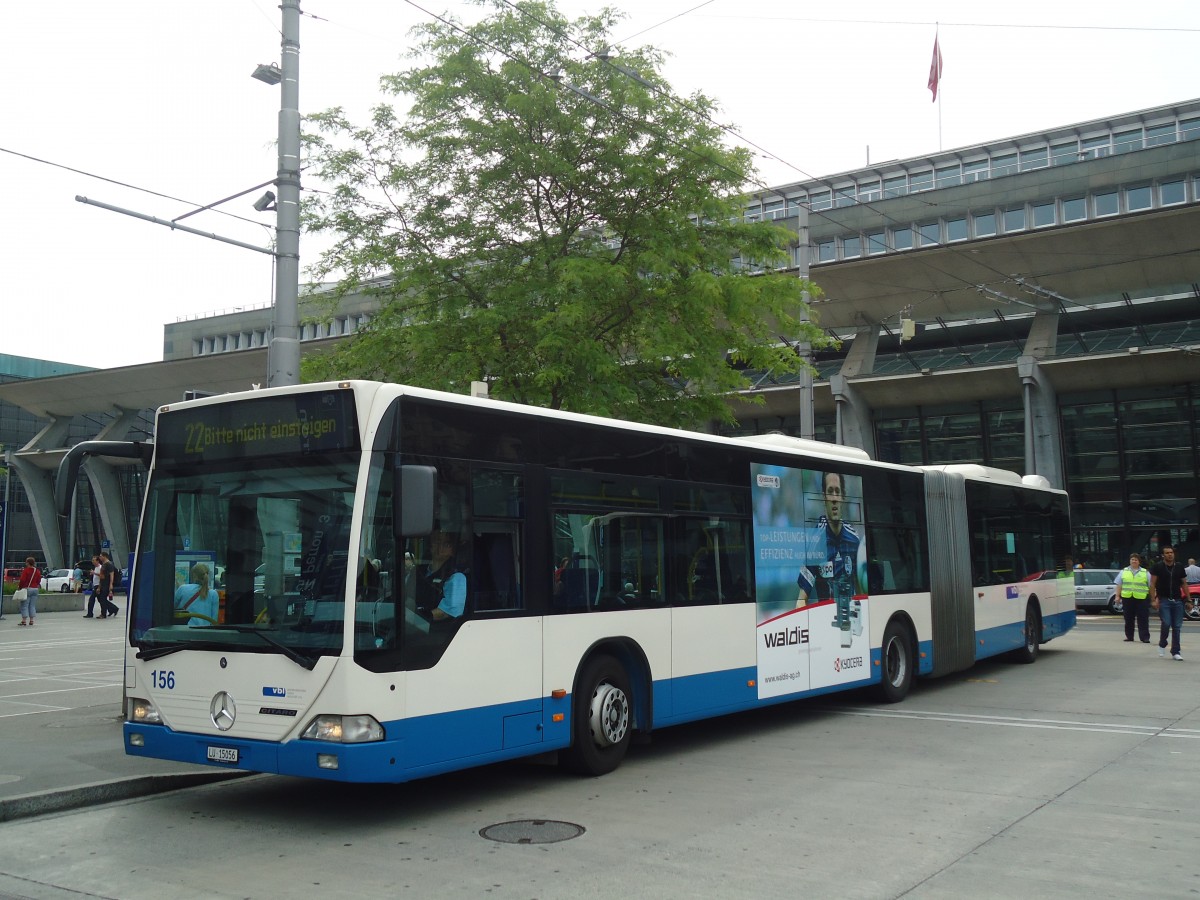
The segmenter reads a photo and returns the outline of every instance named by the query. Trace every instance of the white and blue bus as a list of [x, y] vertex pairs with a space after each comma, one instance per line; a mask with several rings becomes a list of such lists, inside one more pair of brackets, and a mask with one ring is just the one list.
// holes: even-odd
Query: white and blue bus
[[[124, 743], [129, 754], [256, 771], [362, 782], [396, 782], [553, 750], [569, 770], [602, 775], [618, 766], [636, 732], [847, 689], [873, 687], [886, 702], [903, 700], [916, 676], [941, 676], [1000, 653], [1033, 663], [1041, 645], [1075, 625], [1073, 583], [1067, 572], [1070, 534], [1067, 497], [1040, 479], [972, 465], [916, 468], [872, 462], [862, 451], [779, 436], [730, 439], [387, 384], [352, 381], [263, 390], [194, 400], [160, 408], [129, 598]], [[63, 469], [77, 469], [86, 444]]]

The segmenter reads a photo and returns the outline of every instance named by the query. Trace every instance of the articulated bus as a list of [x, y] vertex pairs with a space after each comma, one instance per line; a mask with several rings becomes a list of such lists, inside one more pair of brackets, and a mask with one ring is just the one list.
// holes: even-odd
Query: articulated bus
[[[940, 676], [1003, 653], [1033, 663], [1041, 645], [1075, 625], [1073, 584], [1068, 569], [1070, 529], [1066, 496], [1041, 479], [973, 465], [916, 468], [873, 462], [862, 451], [777, 435], [730, 439], [387, 384], [354, 381], [270, 389], [183, 402], [160, 408], [129, 596], [124, 743], [128, 754], [255, 771], [361, 782], [400, 782], [475, 765], [556, 751], [560, 765], [585, 774], [602, 775], [618, 766], [636, 732], [847, 689], [873, 688], [884, 702], [902, 701], [917, 676]], [[88, 452], [118, 453], [110, 443], [76, 447], [60, 469], [60, 497]]]

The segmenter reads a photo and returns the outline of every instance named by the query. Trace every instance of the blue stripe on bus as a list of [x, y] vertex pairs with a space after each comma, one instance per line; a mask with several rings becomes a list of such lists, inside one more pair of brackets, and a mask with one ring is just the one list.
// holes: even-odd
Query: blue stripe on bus
[[[1024, 621], [1020, 621], [976, 632], [975, 657], [978, 660], [987, 658], [1024, 647]], [[1076, 625], [1076, 611], [1073, 609], [1044, 617], [1042, 623], [1042, 636], [1044, 642], [1069, 630]]]
[[[281, 744], [269, 741], [235, 739], [180, 733], [167, 727], [124, 723], [126, 751], [131, 755], [278, 774], [362, 782], [403, 781], [564, 748], [570, 743], [570, 698], [545, 698], [384, 722], [387, 741], [350, 745], [300, 739]], [[653, 685], [655, 728], [866, 686], [879, 682], [880, 650], [872, 649], [868, 678], [761, 700], [757, 696], [758, 668], [753, 666], [662, 680]], [[1016, 622], [976, 634], [976, 658], [980, 659], [1016, 649], [1023, 645], [1023, 623]], [[1075, 626], [1075, 614], [1072, 610], [1046, 618], [1042, 627], [1047, 637]], [[237, 748], [240, 761], [235, 765], [211, 763], [207, 758], [208, 747]], [[933, 668], [933, 642], [919, 643], [918, 674], [929, 674]], [[318, 754], [337, 756], [341, 766], [335, 771], [317, 765]], [[128, 739], [133, 732], [143, 736], [144, 746], [133, 746]]]
[[[522, 757], [566, 746], [569, 742], [569, 701], [546, 699], [476, 708], [383, 723], [387, 740], [361, 744], [345, 744], [299, 739], [284, 743], [181, 733], [167, 727], [124, 723], [125, 744], [128, 755], [176, 760], [180, 762], [277, 774], [361, 782], [399, 782], [483, 764]], [[212, 763], [207, 757], [208, 747], [236, 749], [240, 757], [237, 764]], [[340, 760], [338, 770], [319, 767], [318, 755], [334, 755]], [[135, 733], [142, 736], [143, 746], [133, 746], [128, 737]], [[552, 722], [553, 712], [564, 713], [560, 723]], [[543, 705], [549, 729], [542, 729]]]
[[[126, 753], [130, 755], [259, 772], [357, 782], [398, 782], [564, 748], [570, 744], [570, 698], [558, 699], [546, 698], [383, 722], [387, 740], [362, 744], [342, 744], [300, 739], [285, 743], [182, 733], [165, 726], [124, 723]], [[757, 680], [756, 666], [661, 681], [654, 685], [656, 728], [867, 685], [870, 679], [761, 700], [748, 682]], [[238, 764], [214, 763], [206, 757], [209, 746], [238, 750]], [[341, 761], [338, 769], [320, 768], [317, 755], [334, 755]], [[132, 746], [129, 737], [135, 733], [142, 736], [143, 746]], [[873, 664], [879, 659], [877, 650], [872, 655]]]

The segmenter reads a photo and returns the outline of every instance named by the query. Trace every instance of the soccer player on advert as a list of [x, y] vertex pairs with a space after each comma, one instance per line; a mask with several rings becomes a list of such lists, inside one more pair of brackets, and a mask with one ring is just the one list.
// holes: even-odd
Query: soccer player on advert
[[[801, 568], [797, 581], [799, 590], [796, 606], [799, 608], [832, 598], [837, 605], [833, 627], [842, 630], [842, 646], [850, 647], [854, 631], [861, 634], [860, 603], [852, 599], [859, 592], [857, 563], [862, 539], [842, 517], [845, 499], [844, 477], [839, 473], [826, 471], [822, 478], [825, 511], [816, 526], [819, 533], [823, 535], [824, 554], [819, 566], [812, 563]], [[822, 543], [819, 536], [815, 546], [820, 547]]]

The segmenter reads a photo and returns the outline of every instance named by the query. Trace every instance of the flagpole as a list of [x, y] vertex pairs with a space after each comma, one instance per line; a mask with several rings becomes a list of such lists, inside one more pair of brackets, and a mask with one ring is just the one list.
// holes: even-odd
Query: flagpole
[[935, 21], [935, 48], [939, 48], [936, 52], [939, 56], [938, 63], [938, 90], [937, 95], [939, 138], [939, 153], [943, 149], [942, 126], [942, 88], [940, 83], [941, 77], [940, 44], [939, 45], [938, 23]]

